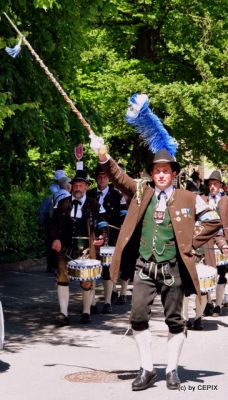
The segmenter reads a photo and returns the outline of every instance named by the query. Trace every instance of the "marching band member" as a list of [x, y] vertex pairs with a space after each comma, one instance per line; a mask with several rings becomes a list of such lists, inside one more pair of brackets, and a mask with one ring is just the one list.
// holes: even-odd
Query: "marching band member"
[[[95, 179], [97, 183], [97, 188], [94, 188], [88, 191], [88, 195], [89, 197], [97, 199], [100, 205], [100, 212], [108, 223], [108, 230], [107, 239], [105, 245], [110, 246], [115, 246], [118, 236], [123, 216], [126, 210], [126, 202], [124, 207], [121, 193], [111, 185], [109, 185], [109, 179], [108, 175], [104, 172], [100, 166], [98, 165], [95, 172]], [[103, 308], [102, 313], [107, 314], [112, 313], [111, 300], [112, 299], [113, 283], [110, 279], [109, 268], [107, 267], [103, 267], [102, 275], [104, 288], [104, 304]]]
[[[227, 281], [226, 275], [228, 263], [228, 198], [226, 194], [222, 192], [223, 184], [221, 174], [218, 170], [214, 170], [209, 177], [205, 182], [209, 188], [209, 196], [202, 196], [205, 201], [209, 204], [211, 208], [217, 211], [221, 219], [222, 225], [219, 241], [216, 237], [204, 245], [205, 256], [205, 260], [206, 264], [216, 267], [217, 265], [218, 276], [218, 280], [216, 288], [216, 303], [214, 309], [210, 298], [206, 307], [205, 314], [206, 315], [218, 316], [221, 315], [221, 307]], [[218, 265], [219, 259], [226, 258], [226, 263], [225, 261]]]
[[[137, 121], [138, 131], [143, 135], [145, 126], [147, 131], [148, 125], [152, 125], [152, 132], [149, 138], [151, 151], [155, 153], [153, 161], [147, 170], [153, 181], [155, 188], [149, 183], [143, 183], [139, 188], [135, 181], [127, 175], [107, 153], [107, 149], [105, 145], [99, 147], [93, 137], [90, 146], [98, 153], [100, 162], [110, 179], [116, 187], [131, 198], [128, 212], [120, 231], [110, 269], [111, 280], [116, 281], [119, 271], [122, 256], [134, 253], [136, 270], [134, 276], [132, 300], [132, 307], [130, 320], [134, 338], [140, 355], [140, 368], [137, 376], [132, 385], [132, 391], [145, 390], [157, 380], [156, 372], [153, 366], [154, 361], [151, 348], [152, 344], [152, 338], [149, 328], [150, 310], [158, 289], [161, 293], [161, 298], [164, 309], [166, 323], [169, 329], [168, 340], [168, 364], [166, 370], [166, 382], [168, 389], [179, 389], [180, 381], [177, 370], [178, 363], [185, 337], [185, 326], [182, 314], [182, 307], [184, 294], [196, 293], [200, 296], [200, 287], [195, 265], [194, 250], [203, 244], [213, 236], [221, 226], [219, 218], [216, 212], [211, 211], [201, 197], [185, 190], [173, 188], [172, 184], [173, 180], [180, 170], [180, 166], [173, 156], [173, 146], [170, 146], [170, 137], [164, 128], [158, 119], [148, 108], [148, 99], [146, 95], [135, 94], [130, 101], [130, 116]], [[151, 146], [151, 137], [154, 138], [154, 130], [162, 137], [162, 142], [156, 139]], [[200, 230], [193, 235], [195, 223], [197, 219], [201, 220]], [[158, 142], [163, 148], [158, 148]]]
[[[96, 247], [101, 246], [104, 242], [105, 231], [107, 224], [99, 212], [99, 205], [96, 200], [88, 197], [87, 192], [89, 180], [84, 170], [78, 170], [71, 182], [72, 188], [72, 195], [63, 190], [56, 194], [56, 199], [57, 205], [52, 220], [52, 234], [53, 242], [52, 247], [58, 254], [57, 290], [60, 308], [60, 312], [56, 320], [61, 325], [65, 325], [69, 323], [68, 313], [69, 295], [69, 278], [67, 272], [67, 262], [71, 259], [76, 259], [82, 257], [87, 251], [90, 258], [96, 259]], [[92, 282], [79, 282], [82, 289], [83, 303], [83, 310], [80, 323], [85, 324], [90, 322], [90, 311], [92, 299]]]

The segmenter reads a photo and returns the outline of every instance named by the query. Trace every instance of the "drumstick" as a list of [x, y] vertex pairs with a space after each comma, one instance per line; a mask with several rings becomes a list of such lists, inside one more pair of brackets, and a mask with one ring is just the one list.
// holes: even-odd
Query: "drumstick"
[[68, 105], [75, 114], [80, 121], [87, 130], [89, 134], [90, 135], [95, 136], [95, 134], [89, 124], [75, 106], [72, 101], [66, 93], [62, 87], [52, 74], [39, 56], [35, 51], [28, 41], [13, 22], [8, 15], [4, 12], [3, 13], [11, 25], [15, 30], [18, 34], [24, 43], [28, 48], [32, 55], [39, 64], [41, 68], [59, 92], [61, 94]]
[[119, 230], [120, 230], [120, 228], [110, 224], [108, 224], [108, 226], [114, 229]]

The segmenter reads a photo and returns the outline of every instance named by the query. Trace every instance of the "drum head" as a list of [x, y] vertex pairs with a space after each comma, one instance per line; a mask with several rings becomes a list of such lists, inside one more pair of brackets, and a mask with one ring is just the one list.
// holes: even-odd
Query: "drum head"
[[103, 246], [101, 247], [100, 248], [100, 255], [103, 256], [107, 255], [112, 256], [113, 256], [115, 250], [115, 246]]
[[3, 347], [4, 341], [4, 319], [2, 305], [0, 300], [0, 351]]
[[69, 261], [67, 265], [70, 267], [75, 268], [92, 268], [100, 265], [100, 261], [95, 259], [77, 259]]
[[216, 268], [207, 265], [203, 263], [197, 263], [196, 265], [197, 273], [199, 278], [212, 277], [216, 276], [217, 274]]

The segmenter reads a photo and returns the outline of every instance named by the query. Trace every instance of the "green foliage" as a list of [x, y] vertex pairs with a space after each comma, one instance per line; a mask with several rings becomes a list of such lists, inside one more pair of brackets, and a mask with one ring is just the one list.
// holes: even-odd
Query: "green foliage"
[[150, 99], [151, 106], [164, 123], [167, 129], [179, 142], [178, 159], [184, 166], [190, 162], [196, 162], [204, 155], [218, 167], [227, 165], [227, 120], [227, 0], [208, 2], [201, 0], [41, 0], [0, 1], [0, 129], [1, 141], [0, 164], [0, 193], [5, 194], [18, 187], [33, 194], [38, 193], [48, 186], [56, 168], [63, 165], [69, 175], [74, 175], [75, 164], [74, 147], [80, 143], [84, 144], [84, 161], [91, 176], [98, 160], [89, 148], [87, 132], [32, 56], [27, 46], [23, 45], [20, 56], [13, 60], [4, 51], [5, 46], [14, 46], [18, 40], [17, 35], [2, 13], [7, 12], [28, 40], [96, 133], [103, 135], [113, 157], [121, 161], [130, 173], [142, 168], [147, 152], [137, 135], [125, 122], [125, 113], [129, 96], [137, 91], [147, 93]]
[[23, 259], [29, 257], [39, 256], [44, 252], [44, 247], [42, 234], [40, 234], [38, 223], [38, 210], [41, 199], [36, 196], [32, 196], [30, 193], [22, 192], [18, 190], [7, 195], [7, 198], [1, 196], [0, 222], [0, 250], [1, 258], [12, 261], [14, 260]]

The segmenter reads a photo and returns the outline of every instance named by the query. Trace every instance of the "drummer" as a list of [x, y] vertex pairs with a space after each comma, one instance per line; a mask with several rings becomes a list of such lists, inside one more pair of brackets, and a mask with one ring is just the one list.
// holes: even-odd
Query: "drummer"
[[205, 180], [205, 184], [209, 187], [209, 196], [202, 196], [205, 201], [209, 204], [211, 208], [216, 210], [220, 216], [223, 227], [220, 232], [220, 238], [216, 237], [208, 242], [204, 247], [206, 264], [211, 265], [215, 267], [217, 266], [218, 275], [219, 279], [218, 280], [216, 290], [216, 304], [214, 308], [209, 297], [209, 299], [205, 313], [216, 317], [221, 315], [221, 309], [225, 288], [227, 282], [226, 275], [228, 264], [224, 265], [218, 265], [218, 261], [221, 256], [221, 254], [226, 256], [228, 260], [228, 196], [224, 193], [223, 188], [224, 183], [223, 183], [221, 174], [219, 170], [214, 170], [210, 175], [208, 179]]
[[[105, 243], [106, 246], [115, 246], [118, 236], [121, 224], [127, 211], [126, 201], [123, 201], [123, 197], [119, 190], [113, 187], [113, 185], [109, 185], [109, 178], [107, 174], [103, 171], [99, 164], [98, 165], [95, 171], [95, 179], [97, 184], [97, 188], [94, 188], [88, 191], [88, 196], [95, 199], [99, 202], [100, 206], [100, 212], [108, 223], [109, 224], [108, 231], [107, 239]], [[111, 300], [112, 297], [113, 283], [110, 279], [109, 268], [107, 267], [103, 267], [102, 275], [104, 288], [104, 304], [103, 308], [102, 313], [107, 314], [112, 313]], [[95, 301], [91, 310], [96, 310]], [[124, 286], [126, 287], [127, 282], [128, 281], [124, 282]]]
[[[220, 216], [223, 226], [219, 231], [216, 236], [210, 239], [202, 248], [198, 249], [198, 261], [204, 259], [206, 266], [212, 266], [216, 268], [216, 255], [228, 255], [228, 233], [227, 229], [228, 225], [228, 198], [222, 191], [223, 183], [220, 171], [214, 170], [205, 182], [209, 189], [209, 196], [202, 195], [203, 200], [213, 209], [217, 211]], [[223, 265], [217, 267], [218, 274], [219, 278], [217, 283], [216, 292], [216, 304], [215, 309], [212, 302], [211, 291], [209, 291], [202, 296], [201, 303], [196, 296], [195, 313], [195, 317], [193, 323], [190, 322], [188, 318], [188, 299], [185, 299], [185, 303], [184, 312], [187, 323], [189, 329], [198, 330], [203, 330], [204, 327], [202, 319], [203, 315], [208, 316], [219, 316], [221, 313], [221, 306], [227, 280], [225, 276], [227, 266]], [[205, 267], [205, 273], [207, 274], [206, 269]]]
[[[51, 232], [53, 240], [52, 247], [58, 254], [57, 288], [60, 311], [55, 321], [61, 325], [67, 325], [69, 322], [68, 314], [69, 294], [69, 280], [67, 272], [67, 262], [71, 259], [76, 259], [83, 256], [95, 259], [97, 250], [104, 242], [105, 231], [107, 227], [107, 223], [99, 212], [99, 205], [95, 199], [91, 199], [87, 195], [89, 180], [85, 170], [78, 170], [71, 182], [72, 188], [72, 195], [63, 190], [56, 193], [56, 205], [51, 224]], [[90, 322], [90, 312], [92, 297], [92, 287], [90, 282], [80, 282], [82, 290], [83, 300], [83, 311], [80, 319], [80, 323], [85, 324]]]

